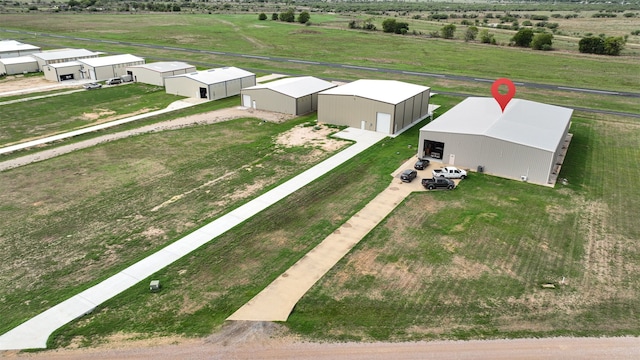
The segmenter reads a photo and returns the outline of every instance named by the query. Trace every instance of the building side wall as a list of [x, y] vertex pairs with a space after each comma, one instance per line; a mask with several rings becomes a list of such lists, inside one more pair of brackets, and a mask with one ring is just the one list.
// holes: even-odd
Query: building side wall
[[394, 105], [356, 96], [324, 94], [320, 93], [318, 97], [318, 122], [347, 126], [357, 128], [361, 128], [361, 121], [366, 121], [365, 129], [375, 131], [376, 129], [376, 117], [378, 112], [391, 114], [391, 126], [393, 127], [395, 112]]
[[17, 74], [22, 74], [26, 72], [29, 73], [38, 72], [39, 70], [37, 62], [28, 62], [16, 64], [4, 64], [0, 61], [0, 74], [12, 75]]
[[444, 143], [442, 162], [446, 164], [450, 163], [451, 155], [454, 155], [454, 166], [472, 170], [477, 170], [478, 166], [483, 166], [485, 173], [515, 180], [521, 180], [521, 176], [527, 176], [529, 182], [546, 185], [549, 179], [554, 154], [551, 152], [481, 135], [477, 135], [431, 132], [424, 130], [420, 132], [418, 154], [424, 157], [424, 140], [436, 141]]
[[43, 71], [45, 78], [50, 81], [58, 81], [56, 82], [63, 81], [59, 78], [62, 76], [72, 74], [74, 80], [84, 79], [84, 75], [81, 69], [81, 65], [77, 64], [78, 65], [73, 65], [62, 67], [55, 68], [50, 66], [45, 65]]
[[[255, 75], [251, 75], [249, 76], [248, 76], [241, 78], [241, 88], [244, 88], [254, 86], [256, 85], [256, 77]], [[239, 92], [236, 94], [232, 94], [235, 95], [239, 94]]]
[[207, 87], [206, 85], [186, 77], [177, 77], [173, 78], [165, 78], [165, 91], [169, 94], [187, 97], [193, 97], [198, 98], [200, 97], [199, 92], [200, 87]]
[[133, 68], [129, 68], [128, 71], [131, 71], [133, 76], [134, 81], [152, 85], [160, 86], [164, 86], [164, 77], [173, 75], [175, 74], [169, 73], [166, 75], [164, 75], [168, 73], [162, 73], [144, 68]]
[[251, 97], [252, 105], [255, 101], [256, 109], [270, 111], [295, 115], [296, 109], [296, 99], [293, 98], [269, 89], [242, 89], [242, 95], [248, 95]]

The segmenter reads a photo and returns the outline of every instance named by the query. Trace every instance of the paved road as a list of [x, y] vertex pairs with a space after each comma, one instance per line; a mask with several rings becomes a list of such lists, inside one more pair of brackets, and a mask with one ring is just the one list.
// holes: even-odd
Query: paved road
[[[495, 79], [490, 79], [479, 77], [455, 75], [391, 69], [380, 67], [372, 67], [333, 63], [320, 61], [315, 61], [266, 56], [233, 53], [231, 52], [207, 50], [139, 43], [120, 41], [116, 41], [43, 33], [38, 33], [25, 31], [5, 29], [0, 29], [2, 31], [11, 33], [32, 35], [40, 37], [58, 38], [62, 39], [89, 42], [150, 48], [184, 52], [227, 56], [297, 64], [302, 64], [337, 68], [361, 70], [393, 74], [409, 75], [444, 79], [469, 82], [482, 82], [493, 83]], [[517, 86], [552, 90], [595, 94], [609, 96], [618, 96], [640, 98], [640, 93], [620, 91], [607, 89], [599, 89], [581, 88], [568, 85], [558, 85], [544, 84], [529, 82], [513, 82]]]

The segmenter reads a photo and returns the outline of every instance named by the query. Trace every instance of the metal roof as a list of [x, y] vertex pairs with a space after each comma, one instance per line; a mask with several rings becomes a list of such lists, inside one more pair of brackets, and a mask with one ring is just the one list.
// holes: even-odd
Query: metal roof
[[131, 68], [145, 68], [153, 71], [160, 72], [165, 72], [172, 71], [189, 69], [194, 68], [194, 66], [183, 62], [172, 61], [174, 62], [157, 62], [140, 65], [131, 66]]
[[21, 42], [13, 40], [0, 40], [0, 52], [25, 51], [23, 50], [38, 50], [41, 48], [36, 46], [28, 44], [21, 43]]
[[84, 49], [63, 49], [61, 50], [47, 51], [31, 54], [31, 56], [47, 61], [63, 59], [76, 58], [81, 58], [85, 57], [98, 56], [100, 53], [95, 52]]
[[80, 61], [85, 64], [92, 67], [108, 66], [113, 65], [144, 61], [144, 59], [130, 54], [123, 54], [119, 55], [116, 55], [94, 58], [81, 59]]
[[255, 76], [255, 74], [248, 71], [244, 70], [234, 67], [224, 67], [222, 68], [218, 68], [201, 71], [193, 72], [195, 73], [182, 74], [176, 75], [171, 77], [187, 77], [196, 81], [206, 84], [213, 84], [246, 77], [251, 76]]
[[337, 86], [336, 84], [317, 78], [311, 76], [286, 78], [246, 88], [245, 90], [258, 89], [269, 89], [291, 97], [297, 98], [320, 92]]
[[397, 104], [423, 92], [430, 89], [428, 87], [392, 80], [356, 80], [356, 81], [331, 89], [322, 92], [322, 94], [357, 96], [367, 98], [378, 101], [393, 104]]
[[6, 65], [14, 64], [18, 64], [29, 63], [37, 62], [37, 60], [31, 56], [27, 55], [27, 56], [14, 57], [10, 58], [4, 58], [0, 59], [0, 63], [1, 62]]
[[563, 136], [574, 110], [572, 109], [520, 99], [512, 99], [506, 107], [503, 113], [495, 99], [482, 97], [469, 97], [421, 129], [426, 131], [482, 135], [511, 142], [546, 150], [555, 151]]
[[47, 66], [53, 68], [62, 68], [72, 66], [79, 66], [83, 64], [80, 61], [76, 60], [71, 60], [73, 61], [69, 61], [60, 63], [54, 63], [45, 65], [45, 67]]

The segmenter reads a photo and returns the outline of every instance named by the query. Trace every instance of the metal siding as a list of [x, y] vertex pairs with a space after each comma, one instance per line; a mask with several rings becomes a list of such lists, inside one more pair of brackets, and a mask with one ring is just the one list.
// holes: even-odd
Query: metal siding
[[241, 88], [244, 88], [257, 85], [256, 84], [256, 79], [255, 75], [251, 75], [253, 76], [249, 76], [242, 78], [241, 79]]
[[297, 99], [297, 105], [296, 109], [297, 109], [296, 113], [293, 115], [300, 115], [312, 112], [313, 111], [312, 104], [312, 95], [306, 95], [308, 96], [304, 96]]
[[422, 93], [415, 96], [414, 99], [412, 119], [413, 120], [412, 122], [421, 118], [422, 118], [421, 109], [423, 96], [422, 98]]
[[160, 73], [146, 68], [133, 68], [129, 70], [132, 71], [134, 77], [137, 82], [153, 85], [162, 86], [164, 85], [164, 79], [163, 77], [164, 73]]
[[380, 112], [394, 115], [395, 110], [393, 105], [355, 96], [349, 95], [320, 94], [318, 97], [318, 121], [325, 123], [348, 126], [356, 128], [360, 128], [363, 120], [367, 123], [367, 130], [371, 130], [375, 131], [376, 121], [376, 113]]
[[230, 80], [226, 82], [226, 87], [225, 85], [226, 93], [225, 91], [226, 96], [224, 97], [228, 97], [240, 94], [242, 87], [242, 80], [240, 79], [233, 79], [235, 80]]
[[392, 123], [393, 130], [392, 133], [396, 133], [404, 127], [403, 125], [403, 121], [405, 117], [405, 104], [406, 103], [402, 102], [395, 106], [395, 112], [392, 120], [394, 120]]
[[295, 115], [296, 103], [295, 99], [280, 93], [264, 88], [258, 89], [243, 89], [241, 94], [247, 94], [251, 96], [252, 101], [255, 101], [257, 109], [262, 110], [284, 113]]
[[[225, 82], [221, 82], [219, 83], [211, 84], [208, 86], [209, 90], [208, 89], [209, 93], [208, 96], [210, 100], [216, 100], [224, 98], [228, 97], [227, 96], [227, 87]], [[201, 85], [204, 86], [206, 85]]]
[[[402, 126], [398, 129], [403, 129], [410, 125], [413, 121], [417, 119], [417, 117], [414, 117], [413, 111], [415, 102], [415, 97], [411, 97], [404, 102], [405, 112], [404, 117], [402, 120]], [[396, 120], [399, 121], [400, 119]]]
[[22, 74], [25, 72], [31, 73], [34, 72], [38, 72], [38, 67], [37, 62], [29, 62], [31, 63], [9, 64], [4, 64], [0, 63], [0, 74], [4, 73], [7, 75]]

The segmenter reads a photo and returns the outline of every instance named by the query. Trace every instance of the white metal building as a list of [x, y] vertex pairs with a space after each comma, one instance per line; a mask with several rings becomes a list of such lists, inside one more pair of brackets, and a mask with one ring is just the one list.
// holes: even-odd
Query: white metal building
[[127, 74], [127, 68], [137, 65], [141, 65], [146, 62], [143, 58], [129, 54], [123, 54], [79, 60], [84, 65], [82, 70], [86, 78], [96, 81], [106, 80], [115, 77], [120, 77]]
[[342, 125], [389, 134], [398, 134], [429, 115], [429, 108], [430, 88], [423, 86], [392, 80], [359, 80], [321, 92], [318, 96], [318, 122]]
[[322, 91], [336, 87], [337, 85], [327, 81], [309, 76], [304, 77], [286, 78], [242, 89], [242, 106], [251, 108], [295, 115], [305, 114], [317, 110], [318, 98], [318, 93]]
[[165, 78], [165, 90], [169, 94], [213, 100], [224, 98], [240, 94], [243, 88], [256, 85], [256, 77], [253, 73], [234, 67], [224, 67], [185, 74], [173, 76]]
[[503, 112], [494, 98], [469, 97], [421, 129], [418, 147], [418, 156], [442, 161], [450, 165], [480, 171], [506, 178], [531, 182], [542, 185], [553, 186], [564, 159], [571, 137], [568, 132], [571, 123], [572, 109], [519, 99], [512, 99]]
[[45, 65], [52, 64], [63, 63], [77, 60], [81, 59], [96, 58], [101, 54], [96, 52], [95, 52], [84, 49], [63, 49], [57, 50], [47, 51], [31, 54], [38, 62], [39, 66], [39, 69], [43, 70]]
[[21, 42], [13, 40], [0, 40], [0, 59], [12, 58], [16, 57], [20, 57], [40, 52], [41, 48], [33, 45], [21, 43]]
[[196, 72], [197, 70], [195, 66], [182, 62], [173, 61], [175, 62], [157, 62], [141, 65], [131, 66], [126, 69], [127, 73], [132, 76], [133, 81], [160, 86], [164, 86], [164, 79], [167, 77], [183, 74]]
[[117, 55], [77, 60], [68, 62], [47, 64], [43, 66], [43, 72], [46, 79], [52, 81], [79, 80], [87, 80], [100, 81], [115, 77], [119, 77], [123, 75], [127, 74], [126, 69], [131, 66], [135, 65], [144, 64], [144, 59], [130, 54], [125, 54], [121, 55]]
[[36, 59], [31, 56], [22, 56], [18, 57], [5, 58], [0, 59], [0, 74], [10, 75], [37, 72], [39, 71], [38, 63], [37, 63]]

